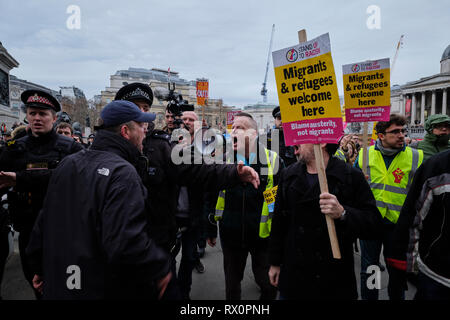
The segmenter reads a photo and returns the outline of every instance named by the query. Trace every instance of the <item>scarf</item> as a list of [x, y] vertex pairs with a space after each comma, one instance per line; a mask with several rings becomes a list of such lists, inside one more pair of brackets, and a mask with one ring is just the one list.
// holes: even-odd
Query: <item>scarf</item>
[[376, 142], [376, 146], [374, 147], [378, 148], [383, 155], [386, 156], [390, 157], [395, 155], [401, 151], [402, 151], [402, 148], [396, 149], [386, 148], [382, 145], [381, 140], [377, 139]]

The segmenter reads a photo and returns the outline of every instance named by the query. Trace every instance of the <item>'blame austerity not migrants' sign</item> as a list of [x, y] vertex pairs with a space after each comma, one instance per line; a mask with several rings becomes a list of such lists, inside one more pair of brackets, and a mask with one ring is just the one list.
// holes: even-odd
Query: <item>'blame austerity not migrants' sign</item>
[[358, 63], [348, 64], [343, 66], [343, 78], [346, 120], [348, 122], [388, 121], [390, 116], [390, 71], [389, 58], [384, 59], [369, 61]]
[[286, 145], [313, 143], [336, 143], [343, 132], [343, 127], [340, 104], [334, 68], [331, 53], [329, 34], [327, 33], [307, 42], [304, 42], [294, 46], [273, 52], [273, 58], [278, 95], [282, 117], [285, 140]]

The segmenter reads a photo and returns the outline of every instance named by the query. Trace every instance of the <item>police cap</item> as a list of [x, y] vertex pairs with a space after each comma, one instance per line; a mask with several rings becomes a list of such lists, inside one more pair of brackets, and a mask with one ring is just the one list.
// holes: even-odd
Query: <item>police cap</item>
[[274, 108], [272, 112], [272, 114], [274, 118], [279, 117], [281, 117], [280, 107], [278, 106]]
[[149, 85], [142, 83], [132, 83], [124, 86], [117, 92], [114, 100], [125, 100], [129, 101], [137, 99], [141, 99], [147, 102], [151, 106], [153, 102], [153, 93]]
[[59, 101], [49, 93], [41, 90], [30, 89], [25, 91], [21, 95], [21, 99], [25, 106], [26, 107], [31, 107], [45, 109], [50, 109], [56, 112], [60, 112], [61, 108]]

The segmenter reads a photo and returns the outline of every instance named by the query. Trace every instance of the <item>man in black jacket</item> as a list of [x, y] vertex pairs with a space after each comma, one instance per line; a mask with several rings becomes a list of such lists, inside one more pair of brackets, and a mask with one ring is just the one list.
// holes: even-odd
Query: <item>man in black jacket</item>
[[[29, 124], [29, 129], [25, 137], [9, 141], [0, 157], [0, 194], [8, 193], [9, 210], [14, 229], [19, 232], [19, 249], [22, 268], [26, 279], [32, 285], [33, 275], [25, 258], [25, 249], [28, 244], [30, 235], [34, 224], [43, 203], [51, 173], [65, 156], [78, 152], [83, 148], [72, 139], [58, 134], [52, 127], [57, 119], [56, 114], [61, 108], [59, 102], [49, 93], [38, 90], [26, 90], [21, 94], [21, 99], [25, 106], [27, 120]], [[39, 293], [35, 291], [36, 298], [40, 297]]]
[[[299, 146], [295, 146], [296, 154], [301, 160], [285, 169], [281, 174], [276, 201], [269, 252], [269, 258], [271, 266], [269, 274], [272, 284], [278, 287], [281, 299], [357, 299], [357, 291], [353, 257], [353, 243], [356, 238], [377, 238], [377, 231], [381, 225], [381, 220], [371, 191], [362, 173], [332, 156], [337, 149], [337, 145], [321, 144], [326, 170], [326, 174], [330, 193], [321, 193], [318, 179], [312, 143]], [[329, 215], [334, 220], [342, 258], [338, 260], [333, 258], [325, 215]]]
[[[391, 255], [387, 260], [388, 265], [404, 272], [416, 272], [418, 267], [418, 284], [415, 299], [422, 300], [450, 300], [450, 223], [450, 217], [449, 213], [450, 203], [450, 150], [431, 156], [417, 171], [400, 214], [394, 233], [393, 243], [395, 244]], [[407, 274], [403, 273], [405, 280]]]
[[141, 156], [142, 144], [145, 134], [147, 122], [154, 120], [154, 115], [142, 113], [136, 105], [127, 101], [113, 101], [104, 108], [101, 113], [102, 125], [91, 148], [65, 158], [52, 175], [43, 208], [35, 225], [27, 251], [36, 275], [33, 280], [35, 288], [42, 291], [44, 299], [147, 299], [162, 295], [171, 277], [169, 257], [150, 237], [146, 206], [147, 192], [137, 172], [145, 172], [146, 159]]
[[[241, 282], [243, 278], [248, 255], [252, 256], [252, 268], [255, 280], [261, 290], [260, 300], [274, 300], [276, 296], [276, 288], [269, 283], [268, 273], [269, 267], [267, 250], [269, 242], [271, 220], [273, 207], [265, 201], [264, 192], [272, 192], [277, 185], [280, 168], [284, 167], [283, 161], [276, 153], [269, 150], [256, 141], [257, 125], [250, 114], [242, 112], [235, 116], [233, 123], [231, 136], [233, 141], [233, 148], [227, 155], [227, 162], [244, 162], [246, 166], [252, 167], [260, 175], [261, 185], [256, 189], [244, 183], [220, 191], [215, 193], [215, 200], [208, 201], [215, 206], [214, 221], [219, 221], [220, 238], [224, 261], [226, 300], [241, 300]], [[215, 246], [217, 235], [217, 227], [210, 224], [207, 233], [207, 241], [210, 246]], [[210, 211], [214, 211], [211, 207]]]

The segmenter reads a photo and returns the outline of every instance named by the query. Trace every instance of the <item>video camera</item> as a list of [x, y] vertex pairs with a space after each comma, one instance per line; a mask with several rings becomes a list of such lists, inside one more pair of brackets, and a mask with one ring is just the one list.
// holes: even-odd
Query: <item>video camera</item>
[[188, 103], [188, 101], [183, 99], [181, 94], [175, 92], [175, 83], [168, 83], [168, 92], [164, 89], [155, 89], [154, 92], [155, 95], [159, 100], [168, 101], [167, 110], [174, 115], [174, 124], [175, 128], [179, 128], [183, 122], [181, 118], [183, 112], [188, 111], [194, 111], [194, 106]]

